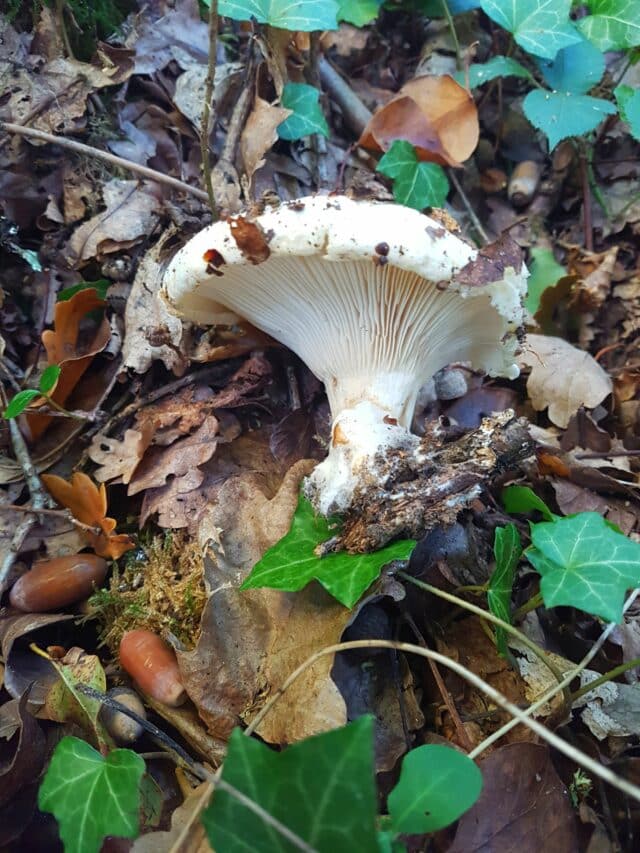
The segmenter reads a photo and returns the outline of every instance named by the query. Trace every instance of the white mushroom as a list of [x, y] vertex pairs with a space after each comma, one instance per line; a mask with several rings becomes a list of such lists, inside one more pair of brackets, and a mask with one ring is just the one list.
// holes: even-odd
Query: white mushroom
[[355, 201], [343, 196], [305, 198], [265, 212], [252, 219], [238, 216], [213, 224], [192, 238], [170, 263], [164, 276], [163, 293], [175, 312], [203, 326], [220, 322], [221, 305], [240, 315], [296, 352], [326, 387], [333, 420], [330, 452], [306, 482], [306, 492], [323, 515], [348, 510], [356, 487], [380, 486], [385, 457], [389, 450], [410, 451], [419, 441], [409, 430], [419, 390], [426, 381], [448, 363], [463, 361], [494, 376], [517, 377], [515, 332], [523, 320], [522, 298], [526, 288], [526, 269], [506, 251], [483, 255], [433, 219], [405, 207], [370, 201]]

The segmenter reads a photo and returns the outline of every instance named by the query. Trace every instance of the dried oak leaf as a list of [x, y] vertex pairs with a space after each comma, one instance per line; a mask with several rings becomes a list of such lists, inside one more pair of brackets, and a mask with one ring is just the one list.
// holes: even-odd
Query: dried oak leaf
[[548, 408], [549, 419], [558, 426], [566, 428], [572, 415], [582, 406], [592, 409], [601, 403], [613, 390], [612, 380], [590, 354], [575, 347], [561, 338], [530, 334], [526, 340], [526, 347], [519, 357], [521, 365], [531, 369], [527, 384], [527, 391], [536, 412]]
[[81, 472], [74, 472], [69, 482], [56, 475], [43, 474], [42, 479], [47, 489], [57, 502], [70, 510], [75, 519], [93, 528], [99, 528], [101, 532], [84, 531], [90, 545], [99, 556], [115, 559], [136, 546], [127, 534], [115, 534], [116, 520], [106, 516], [107, 508], [106, 486], [102, 484], [98, 488], [87, 475]]
[[213, 455], [220, 439], [219, 421], [214, 415], [209, 415], [195, 432], [173, 443], [167, 447], [155, 447], [146, 453], [129, 484], [128, 494], [133, 495], [150, 488], [157, 488], [165, 485], [169, 477], [182, 477], [207, 462]]
[[113, 179], [103, 186], [103, 199], [106, 209], [78, 227], [70, 238], [66, 251], [66, 258], [70, 264], [80, 266], [93, 259], [102, 260], [109, 253], [125, 250], [130, 248], [150, 234], [157, 224], [162, 205], [162, 198], [158, 186], [150, 182]]
[[472, 94], [448, 75], [436, 76], [429, 75], [415, 78], [403, 86], [395, 97], [375, 112], [361, 136], [358, 145], [376, 151], [387, 151], [394, 141], [400, 139], [408, 141], [415, 146], [419, 160], [452, 166], [460, 166], [475, 150], [479, 136], [479, 126], [477, 109]]
[[113, 439], [99, 434], [94, 437], [88, 451], [89, 458], [101, 467], [95, 472], [95, 479], [100, 483], [111, 481], [125, 484], [129, 483], [146, 450], [152, 442], [153, 429], [148, 427], [142, 431], [135, 429], [127, 429], [122, 440]]
[[[87, 337], [82, 333], [81, 324], [88, 313], [105, 305], [93, 288], [78, 291], [70, 300], [56, 302], [53, 329], [42, 332], [42, 341], [47, 354], [48, 364], [60, 366], [61, 372], [54, 390], [50, 395], [51, 399], [63, 407], [71, 393], [97, 354], [105, 349], [111, 338], [111, 329], [107, 319], [103, 318], [95, 331]], [[28, 422], [32, 440], [37, 439], [45, 430], [53, 419], [46, 415], [29, 415]]]

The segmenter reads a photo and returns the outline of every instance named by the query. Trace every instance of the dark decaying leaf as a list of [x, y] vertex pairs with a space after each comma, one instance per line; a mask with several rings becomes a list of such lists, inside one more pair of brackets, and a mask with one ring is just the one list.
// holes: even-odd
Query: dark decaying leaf
[[460, 820], [454, 841], [447, 853], [478, 853], [490, 850], [512, 853], [529, 849], [545, 849], [574, 853], [578, 852], [575, 818], [566, 788], [557, 775], [547, 746], [528, 743], [514, 743], [499, 748], [480, 763], [483, 781], [483, 787], [479, 800]]
[[6, 740], [0, 737], [0, 810], [4, 807], [20, 789], [38, 779], [46, 758], [45, 737], [40, 725], [27, 709], [28, 691], [18, 700], [14, 699], [2, 706], [2, 711], [6, 713], [10, 705], [16, 713], [18, 727], [16, 732]]

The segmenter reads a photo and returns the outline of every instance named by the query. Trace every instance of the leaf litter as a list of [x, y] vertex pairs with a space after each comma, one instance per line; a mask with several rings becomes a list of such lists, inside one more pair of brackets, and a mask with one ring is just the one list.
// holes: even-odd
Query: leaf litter
[[[161, 728], [179, 732], [191, 753], [216, 768], [227, 747], [255, 749], [237, 731], [257, 720], [256, 735], [278, 751], [373, 715], [372, 754], [383, 794], [421, 742], [477, 750], [511, 717], [458, 675], [401, 652], [370, 648], [324, 655], [267, 708], [296, 666], [340, 640], [406, 640], [458, 661], [521, 708], [539, 699], [556, 681], [528, 645], [438, 597], [453, 592], [486, 609], [486, 590], [500, 596], [498, 612], [565, 673], [593, 646], [602, 618], [619, 617], [627, 586], [634, 586], [639, 514], [640, 405], [637, 144], [614, 118], [599, 127], [584, 181], [584, 151], [560, 143], [552, 152], [521, 116], [519, 103], [538, 67], [519, 47], [516, 74], [482, 88], [491, 58], [499, 61], [494, 26], [510, 26], [521, 49], [535, 43], [537, 4], [507, 24], [498, 4], [486, 2], [466, 20], [451, 3], [461, 44], [477, 41], [471, 92], [455, 69], [456, 45], [444, 21], [386, 8], [363, 27], [343, 23], [311, 46], [306, 31], [271, 41], [254, 21], [220, 29], [213, 91], [217, 111], [210, 136], [214, 195], [226, 212], [244, 211], [234, 223], [236, 245], [254, 265], [268, 258], [270, 236], [258, 231], [251, 217], [267, 205], [333, 189], [388, 200], [409, 177], [375, 168], [395, 142], [412, 148], [413, 174], [430, 175], [448, 204], [443, 219], [483, 248], [482, 262], [464, 275], [490, 277], [496, 248], [483, 246], [505, 230], [534, 263], [520, 380], [475, 376], [468, 366], [459, 396], [449, 397], [438, 383], [422, 395], [414, 425], [432, 452], [428, 479], [407, 470], [402, 493], [416, 492], [415, 507], [398, 509], [397, 493], [363, 507], [332, 546], [360, 553], [401, 534], [420, 539], [407, 568], [431, 593], [398, 575], [410, 548], [379, 559], [404, 561], [364, 573], [356, 590], [335, 600], [320, 584], [348, 556], [338, 549], [302, 580], [294, 557], [276, 549], [293, 524], [301, 480], [323, 456], [330, 433], [323, 389], [298, 358], [227, 310], [216, 328], [205, 329], [174, 316], [159, 296], [164, 267], [176, 248], [211, 218], [203, 194], [200, 141], [209, 41], [207, 23], [194, 0], [146, 4], [83, 53], [71, 14], [40, 7], [34, 16], [0, 17], [0, 121], [78, 141], [157, 172], [145, 176], [46, 139], [4, 135], [0, 152], [2, 381], [7, 401], [23, 388], [35, 388], [48, 365], [62, 368], [56, 388], [16, 420], [26, 451], [5, 424], [0, 436], [0, 550], [3, 591], [40, 559], [89, 551], [114, 561], [106, 585], [62, 613], [18, 615], [7, 603], [0, 613], [3, 658], [0, 736], [6, 748], [0, 809], [1, 843], [36, 844], [52, 794], [39, 784], [50, 757], [42, 721], [55, 722], [71, 753], [108, 742], [97, 724], [98, 699], [87, 700], [77, 686], [103, 691], [126, 680], [116, 655], [122, 633], [143, 626], [173, 645], [189, 702], [170, 710], [143, 696]], [[449, 851], [552, 845], [559, 850], [587, 849], [588, 840], [621, 838], [604, 791], [582, 786], [575, 770], [521, 725], [478, 761], [484, 787], [477, 802], [437, 839]], [[564, 726], [606, 764], [627, 767], [640, 734], [636, 667], [588, 691], [590, 680], [638, 658], [638, 610], [634, 605], [582, 675], [581, 694], [570, 703], [562, 693], [539, 710], [550, 729]], [[169, 848], [178, 834], [191, 833], [194, 849], [210, 849], [198, 819], [205, 804], [192, 765], [173, 800], [164, 793], [162, 827], [146, 822], [134, 849]], [[549, 594], [567, 529], [596, 523], [609, 592], [596, 591], [582, 568], [590, 539], [575, 529], [573, 588], [565, 575]], [[330, 133], [290, 140], [283, 87], [319, 82], [324, 94], [299, 126]], [[525, 553], [502, 579], [494, 576], [496, 529], [507, 525], [521, 538]], [[508, 177], [523, 159], [538, 163], [542, 178], [523, 208], [507, 192]], [[461, 474], [473, 476], [474, 489], [448, 493], [426, 515], [414, 509]], [[500, 448], [473, 431], [517, 423], [523, 432]], [[539, 500], [516, 508], [501, 503], [503, 485], [527, 486]], [[635, 87], [632, 69], [616, 69], [615, 52], [607, 55], [600, 99], [614, 74]], [[616, 814], [630, 838], [638, 831], [638, 810], [627, 805]], [[568, 50], [573, 34], [549, 21], [549, 42]], [[272, 559], [278, 590], [250, 581]], [[217, 795], [206, 814], [235, 813], [236, 802]], [[254, 758], [279, 779], [274, 749]], [[109, 776], [109, 758], [94, 754], [94, 773]], [[570, 606], [586, 599], [585, 582], [595, 600], [589, 612]], [[137, 823], [96, 829], [136, 835]], [[422, 190], [413, 186], [402, 201], [422, 205]], [[316, 78], [305, 75], [316, 50], [321, 54]], [[625, 536], [624, 567], [610, 554]], [[184, 184], [177, 194], [161, 180], [167, 175]], [[71, 299], [58, 301], [61, 289], [81, 285]], [[129, 767], [128, 785], [137, 790], [138, 765]], [[541, 589], [547, 601], [523, 613]], [[419, 169], [449, 167], [448, 177]], [[376, 542], [364, 536], [377, 523]], [[233, 752], [224, 773], [235, 773]]]

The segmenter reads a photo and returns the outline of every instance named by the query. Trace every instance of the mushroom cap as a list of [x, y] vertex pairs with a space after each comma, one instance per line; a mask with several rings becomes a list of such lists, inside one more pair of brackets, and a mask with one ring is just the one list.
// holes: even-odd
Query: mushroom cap
[[526, 271], [521, 264], [505, 262], [477, 271], [478, 251], [430, 217], [403, 206], [372, 201], [356, 201], [343, 196], [315, 196], [284, 204], [252, 218], [239, 215], [213, 224], [192, 238], [173, 258], [164, 275], [163, 294], [175, 312], [203, 326], [218, 323], [222, 304], [294, 350], [325, 384], [333, 412], [358, 402], [364, 395], [404, 425], [409, 425], [419, 387], [444, 365], [464, 360], [492, 375], [517, 376], [515, 332], [523, 318], [522, 298], [526, 290]]

